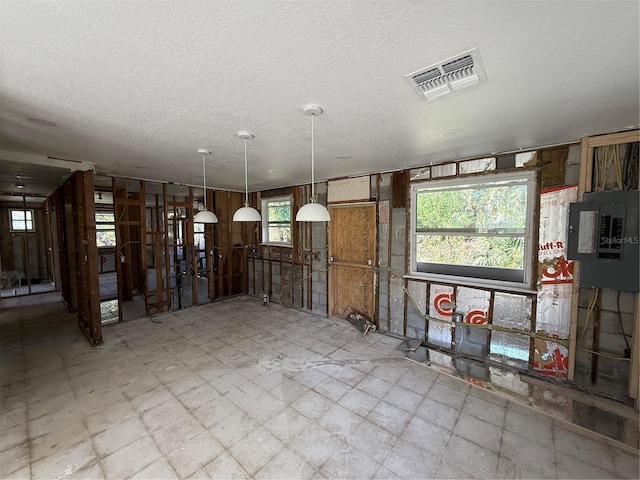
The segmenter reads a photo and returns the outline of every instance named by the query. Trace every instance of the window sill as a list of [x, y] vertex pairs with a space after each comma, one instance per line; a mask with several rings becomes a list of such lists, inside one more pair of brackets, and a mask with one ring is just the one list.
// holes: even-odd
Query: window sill
[[459, 277], [448, 275], [443, 275], [419, 273], [409, 273], [402, 276], [406, 279], [425, 281], [442, 284], [448, 284], [479, 288], [502, 291], [509, 293], [516, 293], [533, 295], [538, 293], [536, 289], [533, 289], [527, 285], [507, 282], [494, 281], [485, 279], [474, 279], [466, 277]]

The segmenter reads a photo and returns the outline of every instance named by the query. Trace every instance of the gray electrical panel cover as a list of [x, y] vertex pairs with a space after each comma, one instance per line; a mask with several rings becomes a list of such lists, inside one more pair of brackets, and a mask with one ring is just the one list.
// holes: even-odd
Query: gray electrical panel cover
[[579, 283], [581, 287], [604, 288], [622, 291], [639, 292], [640, 274], [639, 241], [639, 206], [640, 198], [638, 190], [596, 192], [584, 193], [583, 202], [570, 204], [567, 254], [569, 259], [580, 261]]

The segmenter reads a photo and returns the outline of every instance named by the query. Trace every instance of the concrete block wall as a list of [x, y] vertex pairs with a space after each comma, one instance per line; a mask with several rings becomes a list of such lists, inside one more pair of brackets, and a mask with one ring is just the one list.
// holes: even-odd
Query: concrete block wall
[[404, 275], [406, 272], [406, 243], [407, 239], [406, 234], [406, 224], [407, 208], [393, 208], [391, 214], [391, 245], [390, 266], [392, 270], [398, 274]]
[[[312, 248], [314, 255], [312, 262], [313, 273], [311, 309], [313, 313], [324, 316], [328, 315], [328, 241], [326, 224], [322, 223], [314, 223], [312, 227]], [[316, 188], [316, 194], [320, 203], [326, 206], [327, 192], [327, 188], [326, 184], [319, 184]]]
[[390, 307], [389, 302], [389, 290], [390, 276], [388, 271], [380, 269], [378, 276], [379, 280], [378, 299], [378, 320], [380, 333], [389, 333], [389, 311]]
[[390, 233], [389, 239], [390, 245], [390, 257], [389, 264], [391, 270], [390, 275], [389, 301], [390, 309], [390, 332], [397, 335], [406, 335], [405, 322], [405, 307], [404, 280], [402, 277], [406, 272], [406, 222], [407, 208], [392, 208], [390, 214], [391, 218]]
[[624, 355], [624, 352], [627, 347], [627, 341], [631, 346], [631, 338], [627, 337], [625, 342], [625, 335], [632, 335], [634, 327], [634, 294], [629, 292], [619, 292], [611, 290], [604, 290], [602, 293], [600, 329], [600, 348], [604, 351], [609, 352], [615, 355]]
[[391, 273], [389, 299], [390, 303], [390, 313], [389, 332], [397, 335], [405, 335], [405, 328], [404, 301], [403, 278]]
[[[378, 283], [377, 287], [378, 301], [378, 325], [381, 332], [386, 333], [390, 331], [390, 304], [389, 300], [390, 284], [390, 274], [389, 247], [391, 239], [390, 222], [391, 187], [392, 177], [392, 173], [380, 174], [379, 188], [377, 192], [378, 208], [378, 216], [379, 220], [378, 225]], [[372, 191], [377, 191], [373, 187]]]
[[[631, 348], [633, 344], [634, 322], [635, 294], [630, 292], [619, 292], [614, 290], [602, 289], [600, 293], [600, 309], [599, 334], [597, 350], [605, 355], [600, 355], [595, 363], [596, 370], [594, 375], [594, 354], [585, 350], [593, 350], [594, 326], [594, 317], [597, 312], [592, 312], [587, 325], [587, 313], [589, 302], [593, 294], [593, 289], [580, 289], [577, 335], [578, 339], [575, 363], [575, 383], [586, 388], [594, 388], [609, 395], [620, 398], [626, 398], [628, 391], [628, 382], [631, 365], [629, 359], [625, 357], [627, 348]], [[592, 384], [592, 376], [597, 380]], [[579, 337], [584, 330], [584, 335]]]
[[[272, 262], [271, 271], [272, 290], [271, 294], [273, 301], [280, 301], [280, 299], [282, 292], [283, 278], [281, 274], [281, 269], [280, 264], [276, 262]], [[285, 281], [288, 281], [289, 278], [285, 276]]]
[[261, 297], [264, 292], [262, 288], [263, 282], [262, 262], [254, 258], [248, 258], [248, 287], [249, 285], [248, 294]]
[[581, 151], [581, 145], [570, 145], [568, 156], [566, 163], [565, 172], [565, 185], [571, 185], [578, 184], [580, 175]]

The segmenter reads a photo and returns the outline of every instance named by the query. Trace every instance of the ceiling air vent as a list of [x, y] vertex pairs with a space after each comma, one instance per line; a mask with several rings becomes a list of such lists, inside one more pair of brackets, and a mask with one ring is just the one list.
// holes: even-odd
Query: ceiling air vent
[[407, 75], [405, 77], [420, 96], [428, 101], [453, 93], [478, 84], [486, 80], [486, 76], [478, 48], [473, 49], [456, 56]]

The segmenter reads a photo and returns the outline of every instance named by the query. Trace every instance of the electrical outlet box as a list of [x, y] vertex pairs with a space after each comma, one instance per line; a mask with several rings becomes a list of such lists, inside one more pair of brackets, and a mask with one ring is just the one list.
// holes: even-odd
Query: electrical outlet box
[[640, 269], [639, 240], [639, 206], [640, 198], [638, 189], [623, 191], [591, 192], [584, 195], [583, 202], [570, 204], [567, 255], [569, 259], [580, 261], [579, 283], [581, 287], [602, 288], [633, 292], [639, 292]]

